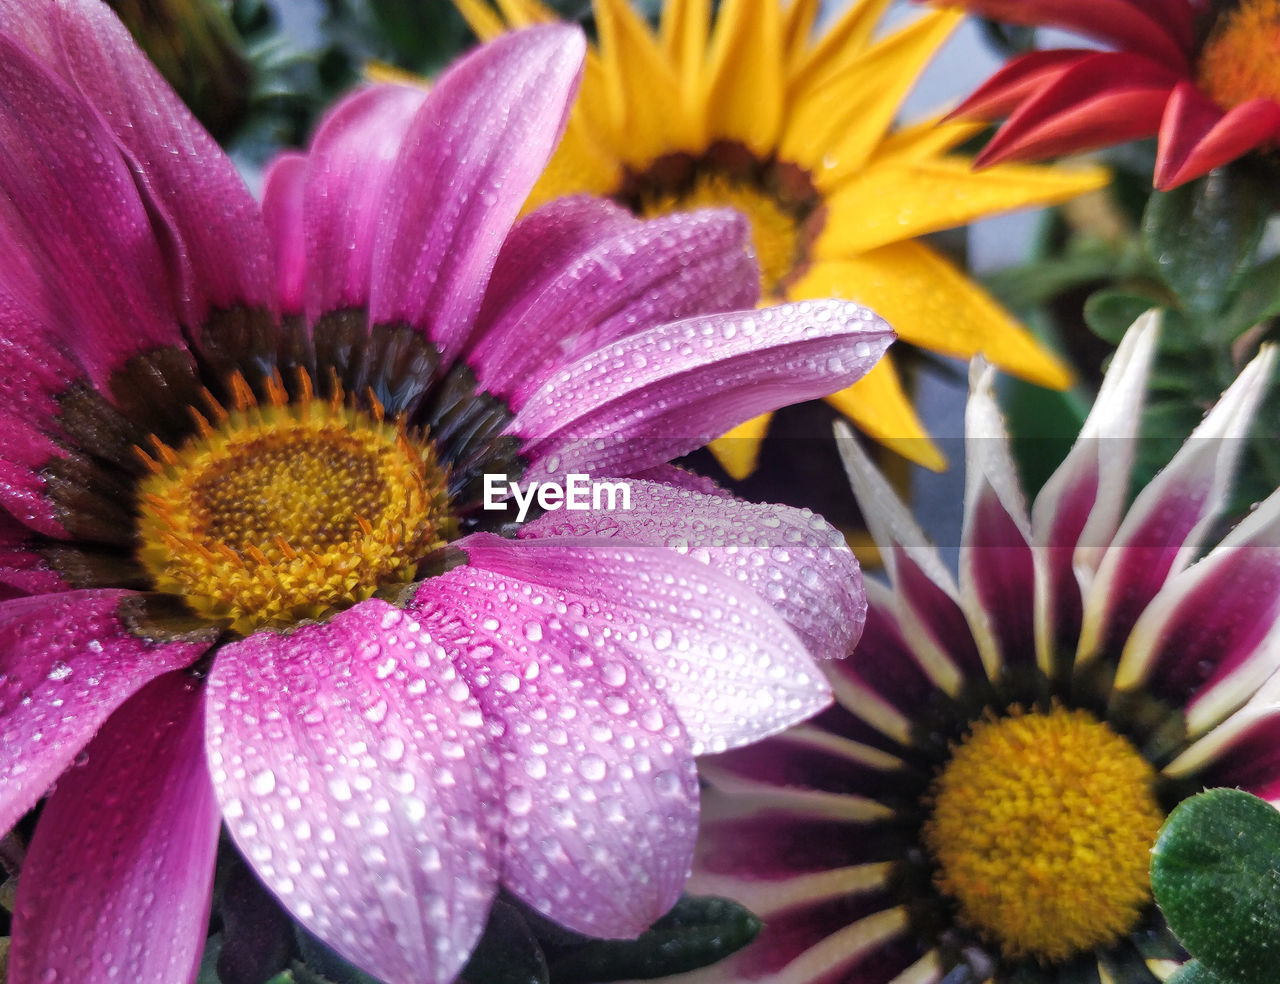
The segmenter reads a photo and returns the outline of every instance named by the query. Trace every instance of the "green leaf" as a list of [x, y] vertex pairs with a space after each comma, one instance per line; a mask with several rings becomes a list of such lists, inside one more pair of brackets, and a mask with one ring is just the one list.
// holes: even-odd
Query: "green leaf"
[[1214, 337], [1221, 344], [1228, 343], [1253, 326], [1280, 314], [1280, 255], [1259, 265], [1250, 271], [1239, 293], [1222, 317]]
[[759, 933], [761, 922], [745, 908], [727, 899], [686, 896], [639, 938], [632, 941], [593, 941], [574, 947], [550, 960], [551, 984], [582, 984], [630, 979], [649, 979], [690, 971], [715, 963], [751, 942]]
[[216, 971], [216, 965], [222, 946], [222, 939], [220, 934], [215, 934], [207, 938], [199, 967], [195, 984], [221, 984]]
[[1093, 293], [1086, 301], [1084, 307], [1084, 318], [1090, 329], [1102, 339], [1117, 346], [1124, 335], [1138, 317], [1153, 307], [1159, 306], [1159, 302], [1150, 297], [1114, 288], [1106, 288]]
[[493, 904], [485, 931], [471, 958], [461, 974], [461, 981], [467, 984], [549, 984], [548, 968], [543, 952], [525, 920], [514, 906], [500, 899]]
[[1250, 168], [1240, 165], [1217, 169], [1200, 179], [1164, 193], [1153, 193], [1143, 218], [1143, 231], [1147, 249], [1165, 281], [1179, 295], [1188, 311], [1206, 316], [1223, 310], [1242, 274], [1250, 268], [1271, 209], [1271, 190]]
[[1167, 819], [1154, 847], [1151, 868], [1152, 890], [1170, 926], [1189, 952], [1218, 976], [1241, 983], [1269, 980], [1280, 963], [1280, 811], [1248, 793], [1232, 789], [1215, 789], [1192, 797], [1180, 804]]
[[1198, 960], [1191, 960], [1170, 976], [1164, 984], [1236, 984], [1236, 982], [1215, 973]]

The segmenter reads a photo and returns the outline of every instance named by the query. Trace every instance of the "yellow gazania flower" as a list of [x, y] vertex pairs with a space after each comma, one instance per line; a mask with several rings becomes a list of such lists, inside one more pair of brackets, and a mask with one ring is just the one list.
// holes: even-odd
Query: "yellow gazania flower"
[[[710, 205], [737, 206], [751, 221], [765, 301], [840, 296], [874, 307], [911, 345], [964, 359], [980, 352], [1004, 370], [1057, 390], [1070, 386], [1071, 373], [987, 294], [917, 237], [1005, 210], [1056, 203], [1107, 183], [1103, 169], [1002, 165], [974, 173], [969, 158], [948, 153], [980, 129], [975, 124], [934, 120], [896, 129], [893, 124], [905, 94], [963, 16], [951, 10], [934, 10], [878, 39], [872, 34], [890, 0], [856, 0], [823, 37], [811, 38], [819, 0], [793, 0], [785, 10], [770, 0], [725, 0], [713, 26], [709, 0], [667, 0], [657, 35], [626, 0], [592, 0], [600, 43], [589, 55], [581, 92], [562, 144], [530, 200], [530, 206], [564, 194], [588, 192], [612, 197], [642, 215]], [[903, 455], [937, 470], [946, 464], [914, 413], [888, 357], [857, 384], [828, 398], [864, 432]], [[556, 15], [534, 0], [454, 0], [479, 36], [488, 37]], [[741, 426], [716, 448], [723, 464], [738, 477], [751, 471], [767, 417]]]

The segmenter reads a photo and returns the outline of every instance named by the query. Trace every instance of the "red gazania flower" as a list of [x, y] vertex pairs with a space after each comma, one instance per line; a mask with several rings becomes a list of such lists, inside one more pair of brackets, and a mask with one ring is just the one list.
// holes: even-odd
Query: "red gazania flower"
[[1116, 50], [1062, 49], [1035, 51], [1012, 60], [966, 100], [955, 115], [991, 120], [1008, 118], [976, 161], [980, 166], [1014, 160], [1037, 160], [1157, 135], [1158, 146], [1153, 185], [1166, 191], [1256, 149], [1272, 146], [1280, 137], [1280, 76], [1274, 52], [1280, 40], [1280, 1], [1244, 0], [1237, 5], [1209, 4], [1201, 0], [960, 0], [974, 14], [1020, 25], [1060, 27], [1097, 40]]

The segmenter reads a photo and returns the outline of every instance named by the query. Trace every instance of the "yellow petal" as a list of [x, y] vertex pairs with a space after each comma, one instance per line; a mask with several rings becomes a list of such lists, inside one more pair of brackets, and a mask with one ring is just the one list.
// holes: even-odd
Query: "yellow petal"
[[883, 163], [912, 162], [935, 158], [947, 153], [984, 130], [988, 123], [947, 120], [940, 117], [934, 117], [899, 129], [889, 134], [876, 149], [867, 166], [873, 166]]
[[519, 28], [541, 23], [550, 23], [559, 20], [557, 13], [537, 0], [495, 0], [510, 27]]
[[902, 101], [930, 58], [938, 51], [964, 15], [954, 10], [930, 11], [877, 44], [842, 71], [790, 97], [794, 108], [789, 115], [779, 154], [782, 159], [794, 161], [813, 170], [820, 187], [830, 187], [824, 183], [829, 172], [847, 173], [864, 165], [894, 121]]
[[983, 290], [942, 257], [919, 243], [904, 241], [844, 260], [819, 262], [789, 290], [790, 297], [843, 297], [866, 304], [887, 320], [904, 342], [939, 353], [966, 359], [980, 353], [1001, 368], [1043, 386], [1063, 390], [1072, 384], [1071, 369], [1047, 350]]
[[660, 39], [669, 62], [675, 66], [686, 112], [701, 111], [698, 103], [701, 92], [703, 64], [706, 58], [711, 11], [711, 0], [669, 0], [662, 8], [660, 24]]
[[941, 451], [930, 439], [905, 393], [890, 357], [886, 355], [880, 359], [870, 372], [855, 384], [826, 398], [828, 402], [857, 425], [862, 432], [903, 457], [934, 471], [943, 471], [947, 466], [947, 460]]
[[785, 12], [783, 20], [783, 32], [789, 80], [807, 57], [820, 3], [820, 0], [792, 0]]
[[[837, 22], [824, 32], [821, 38], [811, 48], [806, 42], [803, 57], [789, 80], [790, 93], [794, 97], [802, 97], [807, 92], [829, 80], [832, 76], [853, 69], [863, 53], [876, 27], [892, 0], [857, 0], [848, 6]], [[795, 0], [794, 6], [798, 6], [802, 0]]]
[[622, 152], [623, 159], [642, 168], [664, 154], [694, 148], [696, 139], [682, 109], [680, 88], [676, 73], [647, 24], [643, 22], [627, 0], [595, 0], [594, 4], [605, 85], [613, 117], [620, 123], [619, 132], [625, 136], [616, 149]]
[[708, 67], [706, 105], [708, 132], [711, 137], [739, 141], [763, 157], [774, 151], [783, 116], [784, 82], [780, 5], [774, 0], [725, 0], [720, 9], [713, 34]]
[[477, 37], [484, 41], [493, 39], [506, 31], [507, 27], [502, 18], [486, 0], [454, 0], [454, 4]]
[[955, 157], [912, 162], [904, 160], [869, 168], [829, 194], [826, 199], [830, 217], [815, 246], [815, 254], [824, 259], [836, 259], [1013, 209], [1054, 204], [1107, 185], [1109, 177], [1107, 170], [1095, 167], [1078, 168], [1008, 164], [974, 172], [968, 158]]
[[525, 213], [552, 199], [571, 194], [592, 194], [607, 197], [617, 190], [622, 181], [621, 166], [617, 159], [602, 148], [592, 136], [581, 115], [575, 113], [571, 117], [562, 141], [534, 188], [524, 207]]
[[753, 472], [758, 462], [762, 441], [768, 428], [772, 414], [767, 413], [742, 423], [723, 436], [710, 442], [709, 448], [717, 460], [729, 475], [736, 480], [744, 479]]

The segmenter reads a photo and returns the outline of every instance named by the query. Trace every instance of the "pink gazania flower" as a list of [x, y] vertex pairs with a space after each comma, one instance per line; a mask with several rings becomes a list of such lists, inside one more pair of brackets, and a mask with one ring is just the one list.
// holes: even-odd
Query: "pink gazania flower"
[[981, 16], [1022, 25], [1066, 28], [1116, 50], [1062, 49], [1035, 51], [1013, 59], [960, 105], [953, 115], [988, 120], [1008, 118], [976, 160], [979, 165], [1018, 160], [1039, 160], [1156, 135], [1158, 139], [1154, 186], [1164, 191], [1200, 176], [1251, 151], [1273, 148], [1280, 137], [1280, 72], [1276, 71], [1275, 52], [1280, 35], [1280, 4], [1275, 0], [1241, 0], [1239, 4], [1208, 3], [1203, 0], [952, 0]]
[[[499, 885], [568, 929], [599, 936], [635, 936], [677, 899], [690, 866], [699, 808], [693, 756], [761, 738], [818, 711], [830, 695], [810, 657], [844, 656], [857, 639], [865, 603], [855, 562], [836, 531], [808, 512], [742, 503], [662, 464], [760, 412], [847, 386], [872, 365], [893, 335], [859, 306], [825, 301], [754, 311], [758, 275], [739, 216], [714, 210], [642, 222], [602, 201], [565, 199], [512, 224], [558, 138], [580, 73], [585, 39], [563, 26], [512, 34], [462, 60], [427, 90], [383, 85], [358, 91], [329, 114], [307, 153], [285, 156], [269, 172], [262, 207], [100, 2], [0, 2], [0, 555], [0, 830], [8, 830], [46, 796], [19, 881], [8, 972], [10, 984], [110, 980], [164, 984], [193, 980], [205, 936], [220, 824], [291, 915], [349, 959], [390, 984], [451, 981], [474, 948]], [[551, 511], [520, 528], [482, 507], [486, 474], [550, 482], [574, 473], [632, 478], [630, 510]]]
[[755, 943], [690, 980], [808, 984], [979, 984], [986, 981], [1156, 983], [1184, 957], [1153, 904], [1148, 881], [1149, 852], [1163, 819], [1176, 803], [1206, 786], [1238, 786], [1280, 802], [1280, 707], [1272, 681], [1280, 660], [1280, 491], [1270, 497], [1197, 561], [1226, 501], [1232, 469], [1277, 357], [1269, 348], [1249, 364], [1164, 471], [1125, 508], [1142, 396], [1156, 338], [1155, 315], [1148, 315], [1124, 339], [1078, 441], [1027, 512], [1021, 497], [987, 366], [976, 366], [967, 413], [967, 481], [958, 586], [916, 524], [847, 431], [841, 439], [855, 494], [883, 553], [890, 584], [868, 583], [869, 609], [862, 641], [849, 659], [825, 667], [838, 703], [812, 721], [754, 746], [703, 759], [703, 823], [690, 890], [733, 897], [760, 914], [765, 926]]

